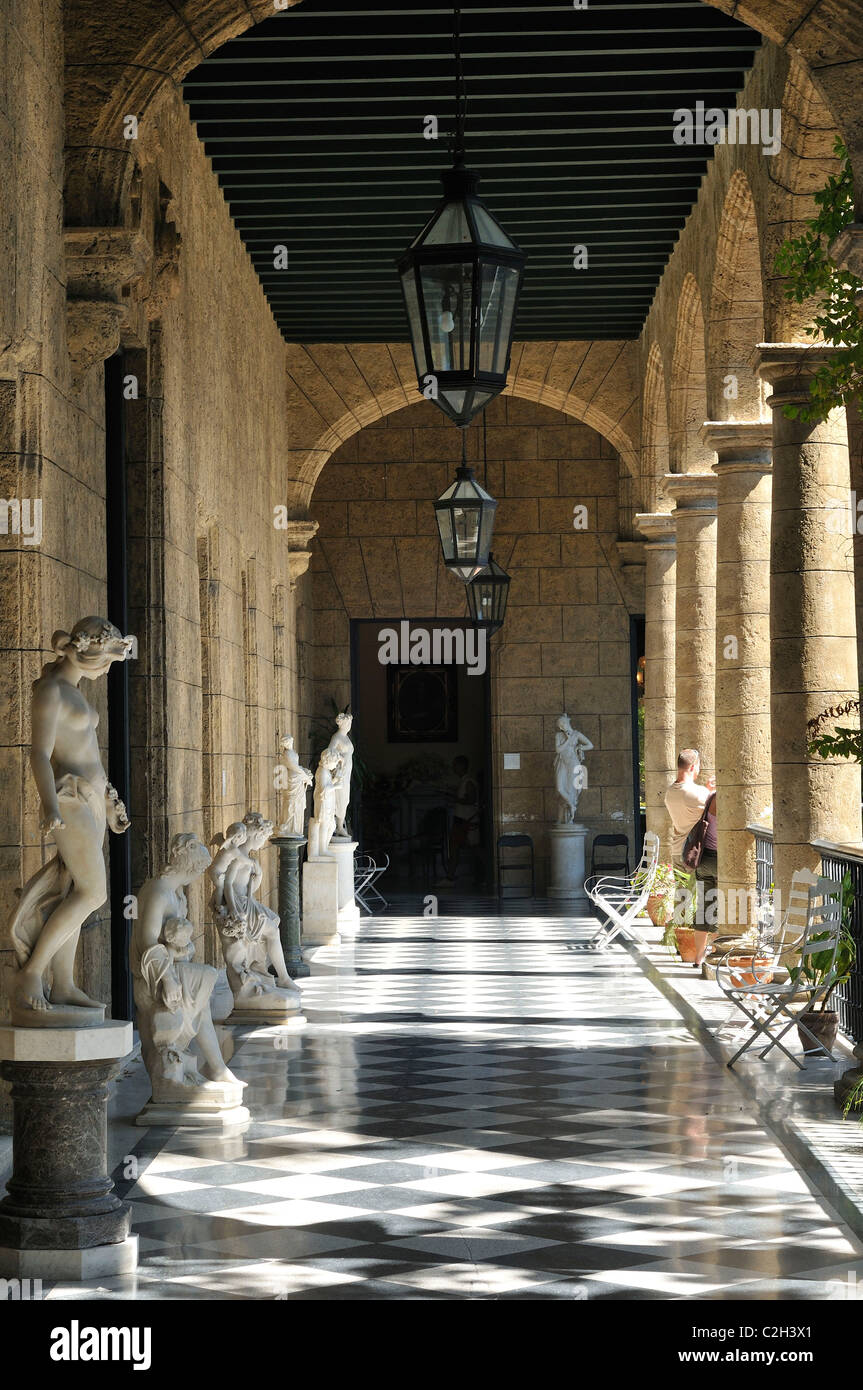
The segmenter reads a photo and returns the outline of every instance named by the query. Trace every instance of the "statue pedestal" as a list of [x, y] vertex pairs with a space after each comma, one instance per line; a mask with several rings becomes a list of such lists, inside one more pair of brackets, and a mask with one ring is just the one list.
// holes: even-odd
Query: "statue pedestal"
[[302, 936], [304, 942], [310, 946], [339, 944], [339, 882], [337, 862], [333, 858], [307, 859], [303, 867], [303, 903]]
[[132, 1023], [118, 1021], [82, 1028], [0, 1026], [0, 1074], [12, 1084], [13, 1120], [13, 1171], [0, 1207], [0, 1275], [6, 1277], [80, 1280], [133, 1272], [137, 1266], [137, 1236], [130, 1235], [130, 1208], [117, 1196], [107, 1172], [107, 1088], [134, 1044]]
[[235, 1080], [218, 1082], [208, 1081], [202, 1086], [183, 1086], [179, 1084], [174, 1089], [168, 1082], [157, 1086], [158, 1093], [150, 1099], [136, 1118], [135, 1124], [143, 1127], [156, 1126], [216, 1130], [222, 1133], [244, 1130], [250, 1121], [250, 1112], [241, 1102], [246, 1083]]
[[338, 872], [338, 929], [341, 936], [355, 936], [360, 922], [360, 913], [354, 897], [354, 859], [357, 843], [349, 839], [334, 838], [329, 843], [328, 854], [336, 861]]
[[279, 859], [278, 888], [278, 905], [281, 943], [288, 972], [292, 979], [304, 978], [310, 976], [310, 967], [304, 960], [301, 947], [301, 933], [299, 871], [302, 848], [306, 843], [305, 837], [300, 835], [280, 835], [272, 838], [271, 843], [278, 847]]
[[589, 901], [584, 891], [586, 841], [588, 834], [587, 826], [576, 824], [561, 824], [551, 826], [549, 832], [550, 854], [550, 880], [547, 892], [547, 898], [572, 902], [575, 906], [587, 908]]
[[292, 986], [289, 991], [284, 987], [267, 991], [263, 995], [242, 994], [235, 996], [233, 1009], [225, 1022], [229, 1024], [300, 1027], [305, 1026], [306, 1020], [302, 1012], [301, 994], [298, 987]]

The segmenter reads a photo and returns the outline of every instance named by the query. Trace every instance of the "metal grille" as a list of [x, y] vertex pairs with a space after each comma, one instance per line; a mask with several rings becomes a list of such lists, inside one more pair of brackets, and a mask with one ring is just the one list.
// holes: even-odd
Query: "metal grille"
[[761, 919], [772, 902], [772, 894], [774, 855], [772, 833], [753, 829], [756, 847], [756, 890], [758, 902], [759, 919]]
[[863, 1041], [863, 863], [860, 859], [843, 856], [839, 851], [822, 851], [822, 875], [841, 882], [846, 872], [850, 874], [854, 892], [854, 900], [851, 912], [851, 932], [857, 948], [856, 960], [847, 983], [837, 987], [831, 999], [838, 1011], [841, 1030], [856, 1043]]

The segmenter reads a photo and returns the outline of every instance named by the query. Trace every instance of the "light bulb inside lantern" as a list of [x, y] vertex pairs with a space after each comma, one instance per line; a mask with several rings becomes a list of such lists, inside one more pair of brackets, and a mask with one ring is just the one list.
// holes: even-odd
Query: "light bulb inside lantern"
[[454, 318], [451, 311], [446, 310], [441, 313], [439, 320], [439, 324], [441, 331], [447, 334], [451, 333], [454, 328]]

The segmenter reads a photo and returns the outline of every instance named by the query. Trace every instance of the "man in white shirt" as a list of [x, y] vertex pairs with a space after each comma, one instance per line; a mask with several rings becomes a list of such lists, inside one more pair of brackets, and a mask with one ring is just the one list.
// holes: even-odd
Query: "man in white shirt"
[[664, 801], [672, 823], [672, 854], [675, 867], [684, 868], [681, 857], [686, 837], [701, 817], [708, 799], [715, 788], [715, 777], [709, 778], [705, 786], [695, 782], [700, 772], [700, 754], [696, 749], [686, 748], [679, 753], [677, 777], [667, 790]]

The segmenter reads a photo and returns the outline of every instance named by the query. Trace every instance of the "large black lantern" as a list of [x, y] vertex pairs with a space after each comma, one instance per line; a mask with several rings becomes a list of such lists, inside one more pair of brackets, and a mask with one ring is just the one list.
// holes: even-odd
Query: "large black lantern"
[[455, 43], [457, 77], [456, 122], [452, 169], [442, 175], [444, 195], [428, 222], [397, 263], [410, 330], [419, 389], [427, 398], [434, 400], [450, 419], [462, 427], [506, 386], [515, 316], [526, 256], [476, 194], [479, 175], [464, 166], [464, 97], [460, 47], [459, 12], [457, 8]]
[[488, 565], [473, 578], [466, 586], [466, 591], [469, 613], [473, 621], [486, 627], [491, 631], [496, 631], [502, 626], [506, 610], [510, 581], [510, 577], [490, 554]]
[[488, 564], [497, 501], [475, 480], [472, 469], [467, 466], [463, 443], [462, 465], [458, 468], [455, 480], [434, 505], [444, 562], [449, 569], [467, 584]]

